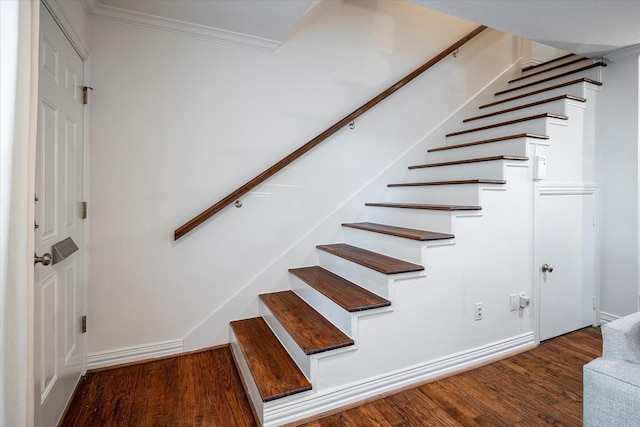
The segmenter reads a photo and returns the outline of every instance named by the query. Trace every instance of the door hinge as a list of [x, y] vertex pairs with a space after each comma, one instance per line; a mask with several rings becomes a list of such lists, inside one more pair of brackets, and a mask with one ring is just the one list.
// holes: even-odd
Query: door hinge
[[81, 202], [81, 218], [83, 219], [87, 219], [87, 202], [83, 202], [85, 201]]
[[88, 91], [94, 89], [91, 87], [83, 86], [82, 89], [83, 93], [82, 98], [82, 103], [83, 105], [87, 105], [88, 103]]
[[87, 332], [87, 317], [85, 314], [81, 319], [81, 331], [83, 334]]

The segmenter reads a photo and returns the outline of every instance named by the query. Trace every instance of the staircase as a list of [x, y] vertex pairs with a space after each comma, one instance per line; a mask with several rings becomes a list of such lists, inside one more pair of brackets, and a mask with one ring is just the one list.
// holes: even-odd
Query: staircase
[[[532, 158], [545, 154], [549, 173], [559, 173], [571, 158], [570, 148], [582, 145], [583, 118], [581, 112], [588, 98], [587, 91], [601, 85], [601, 71], [605, 64], [570, 54], [526, 69], [503, 90], [496, 93], [493, 101], [480, 106], [478, 115], [466, 119], [447, 135], [443, 146], [428, 150], [428, 163], [409, 166], [405, 182], [388, 184], [387, 200], [366, 203], [366, 221], [343, 224], [345, 242], [317, 245], [319, 265], [289, 269], [292, 289], [258, 296], [261, 316], [231, 322], [231, 340], [234, 356], [260, 425], [282, 425], [455, 371], [468, 368], [535, 345], [532, 329], [518, 324], [520, 313], [504, 315], [507, 339], [494, 339], [468, 311], [487, 289], [482, 283], [506, 282], [518, 276], [530, 281], [532, 253], [526, 242], [532, 240], [532, 223], [532, 181], [543, 178], [546, 170], [533, 166]], [[487, 257], [512, 257], [514, 265], [493, 269], [487, 266]], [[468, 334], [468, 348], [459, 348], [446, 338], [451, 334]], [[443, 325], [440, 319], [454, 316]]]

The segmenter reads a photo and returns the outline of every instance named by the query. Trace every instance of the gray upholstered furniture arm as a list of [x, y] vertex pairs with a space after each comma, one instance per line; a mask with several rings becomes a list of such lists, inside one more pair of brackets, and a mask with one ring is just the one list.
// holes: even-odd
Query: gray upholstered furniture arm
[[583, 369], [584, 389], [584, 427], [640, 427], [640, 312], [619, 319], [602, 326], [603, 348], [603, 356], [585, 365]]
[[640, 364], [640, 312], [623, 317], [607, 324], [603, 325], [601, 329], [603, 338], [603, 357], [609, 359], [624, 360]]
[[584, 376], [584, 427], [640, 427], [640, 364], [602, 358], [599, 358], [584, 366], [583, 372]]

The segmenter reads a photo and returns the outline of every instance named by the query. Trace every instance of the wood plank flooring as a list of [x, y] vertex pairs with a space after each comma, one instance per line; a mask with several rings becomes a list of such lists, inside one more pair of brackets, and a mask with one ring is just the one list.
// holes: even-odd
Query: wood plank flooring
[[[601, 337], [599, 328], [586, 328], [545, 342], [535, 349], [483, 367], [382, 398], [303, 425], [307, 427], [359, 426], [582, 426], [582, 365], [601, 355]], [[209, 351], [89, 374], [81, 383], [61, 426], [132, 426], [256, 426], [228, 347]]]

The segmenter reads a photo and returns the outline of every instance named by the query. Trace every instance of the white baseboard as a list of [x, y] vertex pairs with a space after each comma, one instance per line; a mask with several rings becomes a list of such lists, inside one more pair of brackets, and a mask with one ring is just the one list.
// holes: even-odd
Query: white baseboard
[[603, 324], [611, 322], [620, 318], [621, 317], [610, 313], [600, 311], [600, 323]]
[[381, 395], [459, 372], [494, 361], [501, 359], [511, 354], [529, 349], [536, 346], [534, 333], [530, 332], [484, 346], [457, 353], [405, 369], [344, 386], [336, 389], [315, 393], [306, 393], [300, 397], [292, 396], [284, 398], [272, 403], [266, 402], [264, 409], [264, 427], [281, 425], [304, 419], [363, 401]]
[[150, 359], [177, 354], [183, 352], [183, 339], [172, 340], [146, 344], [137, 346], [125, 347], [116, 349], [97, 352], [88, 354], [87, 359], [87, 369], [89, 370], [124, 364], [143, 360]]

